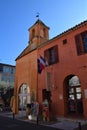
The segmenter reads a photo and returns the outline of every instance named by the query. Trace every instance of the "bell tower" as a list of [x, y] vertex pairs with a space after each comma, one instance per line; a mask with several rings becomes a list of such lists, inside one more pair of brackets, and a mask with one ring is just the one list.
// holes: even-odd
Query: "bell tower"
[[35, 49], [36, 48], [48, 40], [49, 40], [49, 30], [50, 28], [45, 25], [42, 21], [38, 19], [33, 26], [32, 26], [28, 29], [29, 33], [29, 42], [28, 42], [30, 46], [31, 44], [31, 49]]

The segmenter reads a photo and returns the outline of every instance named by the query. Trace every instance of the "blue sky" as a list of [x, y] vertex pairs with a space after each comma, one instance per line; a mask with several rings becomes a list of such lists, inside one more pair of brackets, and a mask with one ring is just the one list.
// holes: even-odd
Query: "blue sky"
[[20, 53], [21, 53], [28, 44], [29, 37], [28, 28], [29, 28], [37, 21], [36, 15], [38, 11], [40, 15], [39, 17], [46, 25], [50, 27], [49, 35], [51, 39], [52, 38], [66, 30], [86, 20], [87, 20], [87, 0], [0, 0], [0, 62], [3, 63], [14, 65], [16, 65], [16, 64], [15, 60]]

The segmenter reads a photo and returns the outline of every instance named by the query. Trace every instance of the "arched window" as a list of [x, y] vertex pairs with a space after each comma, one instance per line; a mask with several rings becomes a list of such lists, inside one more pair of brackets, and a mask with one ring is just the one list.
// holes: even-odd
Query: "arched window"
[[44, 37], [46, 37], [46, 29], [44, 27], [43, 32]]
[[32, 32], [32, 37], [36, 36], [35, 35], [35, 29], [33, 29]]
[[19, 101], [18, 106], [19, 104], [19, 109], [24, 109], [22, 110], [26, 109], [27, 104], [31, 103], [30, 102], [30, 93], [29, 86], [26, 85], [28, 84], [22, 84], [21, 88], [20, 86], [18, 97], [19, 95]]

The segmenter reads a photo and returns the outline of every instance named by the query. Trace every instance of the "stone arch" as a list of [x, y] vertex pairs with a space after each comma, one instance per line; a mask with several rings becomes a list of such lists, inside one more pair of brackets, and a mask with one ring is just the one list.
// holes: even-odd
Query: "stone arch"
[[29, 104], [31, 100], [30, 97], [30, 90], [29, 86], [25, 83], [24, 83], [19, 87], [18, 96], [18, 109], [21, 110], [26, 110], [27, 104]]

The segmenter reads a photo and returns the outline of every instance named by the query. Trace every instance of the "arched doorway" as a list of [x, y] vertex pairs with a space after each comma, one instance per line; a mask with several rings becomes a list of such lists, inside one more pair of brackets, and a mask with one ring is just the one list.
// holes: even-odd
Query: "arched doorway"
[[26, 84], [22, 84], [19, 89], [18, 100], [18, 109], [24, 111], [26, 110], [27, 104], [31, 103], [30, 102], [30, 90], [28, 85]]
[[83, 113], [83, 108], [82, 97], [81, 84], [78, 76], [74, 75], [70, 75], [66, 77], [64, 82], [64, 86], [65, 90], [64, 88], [65, 103], [65, 108], [66, 112], [65, 113], [70, 115], [71, 114], [75, 113], [73, 114], [76, 115], [82, 115]]

